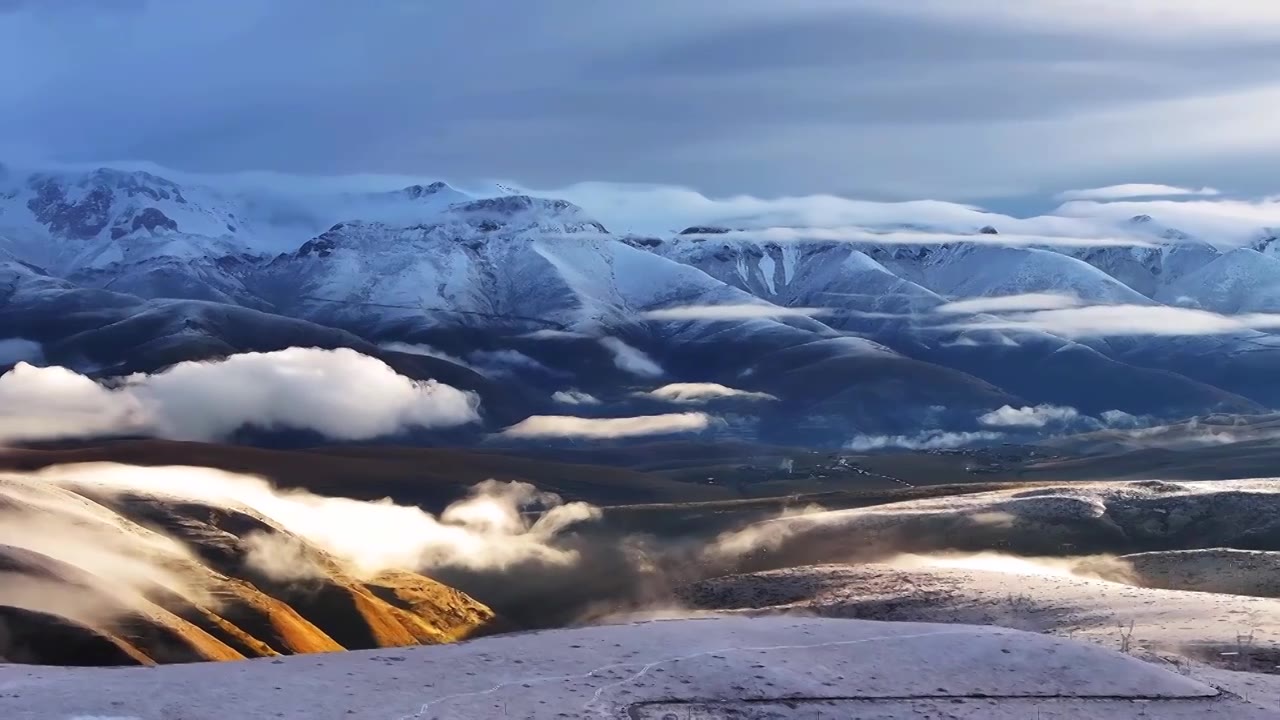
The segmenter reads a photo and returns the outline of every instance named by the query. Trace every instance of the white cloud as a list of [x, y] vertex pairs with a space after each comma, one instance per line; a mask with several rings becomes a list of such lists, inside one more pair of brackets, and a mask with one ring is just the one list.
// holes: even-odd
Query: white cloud
[[308, 429], [336, 439], [357, 440], [392, 434], [410, 428], [450, 427], [478, 420], [476, 396], [433, 381], [416, 381], [398, 374], [383, 362], [348, 349], [329, 350], [292, 348], [278, 352], [238, 354], [219, 361], [181, 363], [154, 375], [134, 374], [110, 388], [62, 367], [37, 368], [23, 362], [0, 378], [0, 440], [18, 440], [137, 433], [177, 439], [218, 440], [246, 426], [268, 429]]
[[600, 344], [612, 353], [614, 362], [617, 367], [632, 374], [643, 377], [659, 377], [665, 374], [661, 366], [644, 352], [615, 337], [605, 337], [599, 339]]
[[6, 338], [0, 340], [0, 366], [15, 364], [19, 362], [26, 362], [36, 364], [42, 364], [44, 359], [43, 347], [40, 343], [22, 338]]
[[748, 400], [777, 400], [778, 398], [768, 393], [747, 391], [733, 388], [717, 383], [672, 383], [638, 395], [668, 402], [682, 404], [704, 404], [715, 399], [734, 398]]
[[763, 304], [725, 304], [723, 305], [696, 305], [672, 307], [644, 312], [641, 317], [652, 320], [676, 321], [691, 320], [721, 320], [725, 321], [798, 317], [814, 317], [826, 314], [831, 311], [825, 308], [785, 307]]
[[1271, 197], [1255, 200], [1215, 199], [1179, 199], [1171, 198], [1101, 202], [1095, 201], [1074, 201], [1063, 204], [1049, 217], [1072, 218], [1097, 226], [1123, 227], [1128, 224], [1133, 230], [1130, 220], [1137, 216], [1150, 216], [1156, 228], [1171, 227], [1207, 242], [1224, 247], [1244, 246], [1256, 238], [1263, 227], [1280, 227], [1280, 198]]
[[558, 374], [536, 359], [516, 350], [510, 349], [500, 349], [498, 350], [483, 350], [470, 353], [467, 358], [478, 366], [488, 369], [493, 373], [499, 375], [511, 375], [516, 370], [522, 369], [545, 374]]
[[569, 340], [589, 338], [590, 336], [584, 333], [546, 328], [525, 333], [522, 337], [527, 339], [548, 340]]
[[988, 245], [1009, 246], [1041, 245], [1063, 247], [1111, 247], [1148, 246], [1150, 242], [1139, 237], [1051, 235], [1019, 233], [936, 232], [893, 230], [875, 230], [862, 227], [772, 227], [759, 229], [733, 230], [723, 233], [686, 236], [695, 237], [737, 239], [766, 242], [821, 241], [878, 244], [941, 244], [963, 242]]
[[554, 392], [551, 398], [556, 402], [571, 405], [597, 405], [602, 404], [600, 400], [591, 394], [574, 389]]
[[621, 418], [586, 418], [570, 416], [532, 416], [502, 431], [504, 436], [518, 438], [545, 438], [554, 437], [596, 439], [610, 439], [704, 431], [712, 422], [711, 416], [700, 412], [689, 412]]
[[1017, 408], [1007, 405], [979, 416], [978, 423], [990, 427], [1021, 427], [1042, 428], [1050, 424], [1068, 424], [1080, 419], [1081, 415], [1075, 408], [1044, 404], [1035, 406], [1025, 406]]
[[128, 392], [106, 388], [89, 378], [63, 367], [42, 368], [21, 362], [0, 378], [0, 442], [53, 439], [99, 435], [118, 435], [150, 432], [154, 419], [152, 409], [139, 398]]
[[395, 342], [380, 343], [381, 348], [395, 352], [431, 357], [455, 364], [469, 369], [476, 370], [473, 366], [464, 359], [439, 350], [428, 344]]
[[1058, 194], [1056, 198], [1061, 201], [1080, 200], [1098, 200], [1102, 201], [1135, 198], [1183, 196], [1216, 196], [1221, 194], [1219, 190], [1209, 187], [1191, 188], [1160, 184], [1131, 183], [1101, 187], [1066, 191]]
[[1000, 318], [961, 323], [949, 326], [953, 329], [970, 330], [1033, 330], [1071, 337], [1143, 336], [1186, 336], [1227, 334], [1280, 328], [1280, 314], [1256, 313], [1237, 315], [1222, 315], [1201, 310], [1160, 306], [1116, 305], [1092, 306], [1009, 314]]
[[952, 314], [976, 314], [997, 312], [1042, 310], [1068, 308], [1081, 305], [1082, 301], [1077, 296], [1054, 293], [1025, 293], [1027, 294], [987, 297], [981, 297], [952, 301], [934, 308], [934, 312]]
[[[599, 509], [581, 502], [564, 503], [559, 496], [541, 492], [527, 483], [482, 482], [472, 488], [467, 497], [449, 506], [437, 517], [415, 506], [399, 505], [389, 501], [370, 502], [317, 495], [304, 491], [276, 489], [264, 479], [206, 468], [184, 467], [140, 467], [112, 464], [89, 464], [55, 467], [30, 476], [37, 481], [73, 489], [139, 494], [205, 503], [226, 508], [251, 508], [282, 528], [344, 561], [350, 571], [367, 578], [387, 569], [428, 570], [441, 567], [500, 568], [530, 559], [556, 565], [574, 561], [576, 553], [555, 546], [555, 537], [572, 524], [599, 517]], [[280, 546], [280, 538], [267, 533], [254, 544], [259, 566], [272, 567], [272, 554], [289, 548]], [[522, 512], [535, 507], [546, 511], [535, 520]]]
[[1101, 413], [1100, 417], [1104, 424], [1110, 427], [1123, 428], [1136, 428], [1151, 424], [1154, 421], [1148, 417], [1141, 417], [1119, 410], [1108, 410]]
[[929, 430], [913, 435], [857, 435], [845, 445], [849, 449], [861, 452], [892, 448], [912, 449], [916, 450], [953, 449], [980, 443], [996, 441], [1003, 437], [1003, 433], [981, 431], [977, 432], [947, 432], [939, 430]]

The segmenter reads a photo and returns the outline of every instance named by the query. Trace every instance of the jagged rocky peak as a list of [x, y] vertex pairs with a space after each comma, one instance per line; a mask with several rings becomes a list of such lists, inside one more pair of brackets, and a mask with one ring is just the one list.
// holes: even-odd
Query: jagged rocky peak
[[111, 168], [100, 168], [84, 173], [54, 173], [38, 174], [31, 177], [31, 186], [46, 185], [51, 182], [60, 184], [69, 189], [93, 190], [98, 189], [115, 191], [127, 197], [144, 196], [156, 201], [165, 200], [172, 200], [179, 203], [186, 203], [179, 185], [172, 181], [145, 171], [130, 171]]
[[443, 191], [451, 189], [449, 185], [441, 181], [437, 181], [425, 186], [418, 184], [409, 186], [401, 190], [402, 194], [411, 199], [418, 199], [435, 195]]
[[726, 234], [732, 231], [728, 228], [720, 226], [692, 226], [680, 231], [679, 235], [685, 236], [690, 235], [709, 235]]
[[506, 229], [539, 228], [547, 231], [608, 233], [607, 229], [600, 223], [590, 218], [581, 207], [564, 200], [533, 197], [528, 195], [507, 195], [495, 197], [484, 198], [456, 204], [450, 207], [450, 212], [464, 217], [468, 223], [481, 232], [494, 232]]
[[[112, 239], [138, 230], [177, 229], [177, 223], [158, 209], [138, 206], [165, 201], [186, 205], [187, 201], [178, 185], [170, 180], [142, 171], [125, 171], [107, 168], [101, 168], [85, 173], [37, 173], [26, 179], [32, 196], [25, 203], [35, 219], [55, 234], [78, 239], [95, 238], [110, 226]], [[135, 209], [130, 215], [127, 209], [131, 206]]]
[[1257, 237], [1249, 246], [1252, 250], [1268, 255], [1280, 255], [1280, 228], [1268, 227], [1264, 227], [1259, 233]]
[[662, 238], [652, 236], [632, 234], [620, 236], [619, 240], [624, 243], [633, 247], [649, 249], [657, 248], [663, 246], [664, 242]]
[[552, 200], [537, 198], [527, 195], [506, 195], [496, 197], [484, 198], [458, 204], [454, 206], [457, 211], [467, 213], [489, 212], [506, 215], [512, 215], [532, 211], [536, 209], [549, 209], [553, 211], [581, 210], [576, 206], [563, 200]]
[[178, 231], [178, 223], [159, 209], [152, 207], [146, 207], [137, 212], [122, 217], [112, 226], [110, 234], [112, 239], [119, 239], [128, 235], [144, 230], [153, 234], [166, 231], [173, 232]]
[[[300, 258], [311, 256], [328, 257], [342, 240], [346, 236], [354, 232], [383, 232], [389, 235], [393, 232], [391, 228], [380, 223], [352, 222], [341, 222], [333, 225], [326, 231], [304, 243], [291, 256]], [[286, 258], [291, 255], [287, 254], [276, 259]]]

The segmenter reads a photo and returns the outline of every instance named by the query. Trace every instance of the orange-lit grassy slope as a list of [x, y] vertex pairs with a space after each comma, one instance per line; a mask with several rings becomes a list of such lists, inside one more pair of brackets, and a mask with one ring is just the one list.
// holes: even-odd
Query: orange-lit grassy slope
[[[141, 495], [100, 496], [89, 490], [55, 486], [36, 477], [0, 474], [0, 658], [10, 662], [85, 665], [151, 664], [235, 660], [246, 658], [449, 642], [484, 632], [495, 620], [492, 610], [455, 589], [408, 570], [387, 573], [367, 583], [348, 572], [338, 560], [248, 509], [230, 509]], [[264, 532], [289, 545], [297, 560], [285, 569], [264, 570], [253, 562], [250, 537]]]

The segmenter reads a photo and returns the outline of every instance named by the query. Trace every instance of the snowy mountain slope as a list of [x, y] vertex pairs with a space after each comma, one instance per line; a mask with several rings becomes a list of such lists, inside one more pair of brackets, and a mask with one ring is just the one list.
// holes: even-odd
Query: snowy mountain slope
[[44, 361], [98, 377], [120, 376], [136, 372], [153, 372], [178, 362], [216, 358], [243, 352], [267, 352], [293, 347], [350, 348], [382, 360], [402, 374], [417, 379], [434, 379], [481, 395], [484, 416], [500, 426], [522, 418], [531, 411], [533, 402], [527, 390], [517, 386], [500, 386], [472, 370], [438, 358], [389, 351], [339, 329], [223, 303], [180, 300], [149, 300], [126, 294], [81, 287], [19, 265], [0, 263], [0, 339], [19, 338], [39, 344]]
[[[610, 396], [621, 384], [638, 382], [634, 372], [600, 363], [597, 339], [620, 338], [653, 360], [659, 377], [721, 382], [756, 391], [787, 390], [779, 409], [779, 430], [794, 438], [797, 425], [812, 427], [810, 441], [841, 429], [840, 416], [891, 425], [912, 422], [930, 390], [970, 410], [1015, 400], [1010, 396], [965, 374], [907, 358], [862, 337], [841, 337], [823, 322], [805, 317], [767, 318], [771, 305], [694, 267], [612, 238], [570, 204], [512, 196], [497, 209], [492, 204], [453, 206], [438, 223], [402, 228], [373, 223], [341, 223], [292, 254], [274, 259], [263, 273], [260, 293], [288, 314], [347, 328], [369, 337], [408, 340], [465, 356], [488, 343], [491, 352], [516, 352], [557, 373], [573, 379], [577, 388]], [[706, 319], [645, 320], [646, 311], [699, 305], [755, 305], [766, 316], [729, 322]], [[586, 334], [585, 340], [535, 340], [529, 334], [548, 329]], [[523, 373], [521, 379], [532, 384], [548, 383], [548, 376]], [[480, 327], [488, 333], [483, 341], [470, 334]]]
[[910, 322], [909, 318], [928, 312], [945, 302], [939, 295], [893, 273], [853, 244], [830, 242], [754, 242], [731, 238], [678, 236], [655, 247], [664, 256], [696, 267], [717, 279], [775, 304], [791, 307], [830, 308], [831, 312], [820, 317], [825, 324], [844, 330], [884, 330], [887, 326]]
[[[411, 224], [427, 221], [455, 204], [471, 203], [474, 199], [441, 183], [417, 185], [390, 192], [321, 194], [295, 197], [288, 194], [228, 192], [198, 185], [180, 184], [149, 173], [103, 169], [86, 172], [9, 172], [0, 183], [0, 250], [80, 284], [145, 296], [211, 300], [267, 309], [267, 305], [245, 287], [245, 277], [276, 254], [294, 251], [323, 228], [345, 219]], [[480, 219], [488, 214], [483, 204], [470, 213]]]
[[[504, 318], [530, 318], [536, 327], [577, 324], [631, 312], [631, 305], [649, 305], [658, 294], [679, 293], [701, 272], [660, 259], [609, 238], [604, 228], [568, 202], [509, 196], [451, 205], [430, 223], [402, 226], [363, 222], [339, 223], [290, 254], [277, 257], [265, 267], [256, 282], [262, 293], [288, 312], [331, 322], [358, 325], [403, 317], [428, 319], [439, 312], [459, 322], [469, 316], [487, 318], [489, 323], [502, 323]], [[635, 277], [649, 281], [623, 287]]]
[[1211, 262], [1163, 287], [1154, 295], [1155, 299], [1167, 304], [1195, 307], [1227, 314], [1251, 312], [1274, 312], [1280, 310], [1280, 259], [1246, 248], [1238, 248], [1220, 256]]
[[918, 266], [922, 285], [940, 294], [955, 298], [990, 297], [1031, 293], [1060, 293], [1077, 297], [1087, 304], [1150, 304], [1150, 300], [1113, 277], [1082, 261], [1048, 249], [969, 244], [943, 248], [924, 259]]
[[1143, 232], [1151, 246], [1083, 248], [1068, 252], [1073, 256], [1083, 260], [1146, 296], [1154, 297], [1185, 276], [1198, 270], [1222, 255], [1222, 251], [1210, 244], [1157, 222], [1150, 215], [1140, 215], [1129, 219], [1128, 225]]
[[[1030, 401], [1071, 405], [1094, 413], [1116, 408], [1140, 414], [1175, 414], [1206, 408], [1249, 413], [1279, 398], [1277, 383], [1263, 369], [1280, 359], [1274, 336], [1253, 332], [1214, 337], [1072, 339], [1032, 330], [955, 330], [955, 315], [928, 312], [946, 300], [1046, 293], [1070, 297], [1077, 303], [1151, 305], [1156, 303], [1094, 265], [1146, 258], [1155, 276], [1186, 272], [1177, 287], [1195, 287], [1199, 273], [1185, 270], [1203, 261], [1211, 266], [1222, 253], [1184, 237], [1189, 246], [1126, 247], [1093, 249], [1017, 247], [975, 243], [932, 245], [856, 245], [818, 241], [762, 242], [704, 232], [693, 238], [682, 236], [656, 244], [655, 251], [701, 268], [764, 299], [829, 309], [820, 319], [834, 328], [859, 332], [911, 358], [964, 372]], [[763, 282], [769, 269], [785, 284]], [[810, 275], [795, 270], [806, 265], [815, 269]], [[1280, 273], [1271, 282], [1280, 289]], [[1213, 280], [1198, 281], [1213, 288]]]

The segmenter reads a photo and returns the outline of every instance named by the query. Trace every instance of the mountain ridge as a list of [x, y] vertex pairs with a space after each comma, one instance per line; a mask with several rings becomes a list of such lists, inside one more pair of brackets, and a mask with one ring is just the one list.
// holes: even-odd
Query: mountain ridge
[[[1167, 417], [1208, 411], [1253, 412], [1280, 398], [1280, 386], [1262, 370], [1280, 348], [1269, 334], [1245, 331], [1213, 337], [1075, 338], [1029, 327], [982, 327], [1001, 317], [978, 314], [967, 325], [942, 311], [952, 300], [1048, 294], [1070, 298], [1072, 304], [1197, 307], [1220, 312], [1267, 311], [1280, 294], [1272, 256], [1248, 248], [1225, 252], [1143, 215], [1127, 223], [1145, 244], [1088, 248], [1005, 242], [994, 225], [969, 228], [942, 243], [898, 243], [887, 225], [854, 241], [754, 238], [723, 226], [694, 226], [666, 237], [615, 233], [572, 202], [513, 193], [478, 198], [440, 182], [369, 193], [325, 193], [285, 202], [263, 194], [172, 182], [153, 173], [104, 170], [6, 175], [0, 210], [0, 335], [48, 343], [55, 361], [83, 355], [95, 369], [158, 368], [178, 361], [275, 348], [285, 336], [318, 347], [346, 345], [368, 353], [387, 343], [435, 348], [435, 370], [457, 378], [468, 365], [507, 392], [546, 397], [570, 387], [609, 397], [613, 410], [635, 410], [624, 395], [661, 377], [669, 381], [712, 382], [780, 397], [761, 425], [749, 421], [742, 432], [776, 432], [791, 424], [826, 444], [821, 425], [898, 432], [916, 428], [944, 403], [951, 422], [970, 425], [983, 408], [1049, 402]], [[624, 361], [610, 343], [618, 343], [651, 359], [643, 373]], [[551, 407], [550, 401], [528, 400], [510, 418]], [[1076, 403], [1056, 380], [1064, 372], [1078, 381]], [[732, 320], [697, 313], [706, 305], [732, 308]]]

